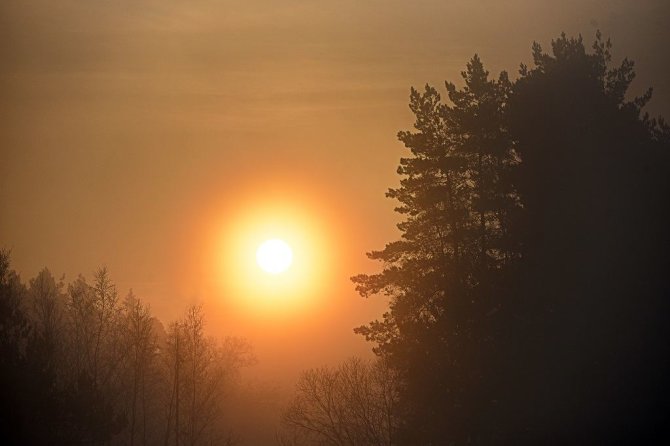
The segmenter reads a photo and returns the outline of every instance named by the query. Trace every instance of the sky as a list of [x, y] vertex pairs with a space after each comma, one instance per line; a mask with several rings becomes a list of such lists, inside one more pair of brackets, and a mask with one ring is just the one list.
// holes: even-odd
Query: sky
[[[210, 334], [245, 336], [253, 343], [259, 361], [255, 374], [291, 381], [303, 369], [339, 361], [351, 355], [369, 355], [370, 346], [351, 330], [381, 315], [386, 304], [383, 298], [367, 300], [357, 296], [349, 276], [378, 269], [364, 254], [398, 237], [393, 202], [384, 197], [385, 190], [398, 184], [396, 168], [404, 151], [395, 134], [414, 123], [407, 105], [410, 86], [436, 85], [443, 93], [445, 79], [457, 83], [468, 59], [477, 52], [492, 75], [506, 69], [514, 78], [520, 62], [530, 63], [533, 40], [546, 47], [563, 31], [592, 41], [597, 28], [612, 39], [615, 62], [626, 56], [636, 61], [635, 93], [653, 85], [655, 95], [647, 109], [654, 115], [670, 116], [670, 26], [670, 2], [662, 0], [594, 0], [536, 1], [462, 0], [218, 1], [32, 1], [4, 0], [0, 5], [0, 247], [11, 249], [13, 265], [25, 282], [45, 266], [68, 281], [106, 265], [122, 296], [131, 288], [164, 323], [179, 317], [191, 303], [205, 304]], [[275, 229], [294, 242], [303, 266], [295, 269], [293, 282], [268, 298], [254, 284], [266, 279], [231, 267], [256, 238]]]

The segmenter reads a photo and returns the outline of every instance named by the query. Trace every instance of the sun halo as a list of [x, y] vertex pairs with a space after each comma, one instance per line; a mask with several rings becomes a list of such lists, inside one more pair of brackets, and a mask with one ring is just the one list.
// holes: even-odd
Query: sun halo
[[[333, 246], [325, 236], [327, 227], [319, 217], [320, 213], [309, 206], [292, 206], [285, 203], [244, 207], [232, 215], [228, 214], [219, 227], [223, 229], [213, 252], [218, 253], [218, 272], [213, 275], [219, 284], [220, 297], [231, 310], [255, 317], [280, 317], [301, 314], [323, 304], [323, 289], [331, 282]], [[283, 241], [286, 248], [275, 249], [282, 244], [274, 242], [268, 246], [275, 246], [266, 260], [265, 248], [261, 249], [266, 243], [273, 240]], [[271, 264], [265, 269], [264, 264]]]

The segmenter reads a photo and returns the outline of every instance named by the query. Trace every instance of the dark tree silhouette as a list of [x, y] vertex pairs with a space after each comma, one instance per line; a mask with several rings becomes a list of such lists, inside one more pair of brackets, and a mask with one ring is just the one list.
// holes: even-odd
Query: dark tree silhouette
[[15, 409], [23, 406], [21, 389], [18, 383], [23, 381], [23, 370], [25, 366], [23, 359], [23, 354], [29, 333], [28, 320], [21, 307], [21, 300], [25, 290], [18, 278], [9, 268], [9, 252], [2, 250], [0, 254], [0, 356], [2, 363], [0, 378], [3, 397], [0, 401], [0, 421], [2, 430], [10, 442], [17, 442], [25, 438], [24, 430], [26, 420], [21, 419], [21, 412]]
[[356, 330], [378, 344], [376, 351], [390, 360], [402, 375], [401, 402], [405, 424], [398, 437], [400, 443], [430, 443], [446, 438], [466, 440], [484, 434], [475, 414], [491, 404], [489, 371], [496, 348], [496, 316], [508, 278], [508, 271], [520, 256], [510, 226], [519, 210], [519, 200], [510, 175], [519, 160], [502, 119], [512, 85], [504, 72], [495, 80], [490, 80], [479, 57], [475, 55], [462, 74], [465, 85], [461, 91], [454, 84], [446, 83], [451, 105], [442, 104], [436, 89], [426, 86], [424, 94], [412, 89], [409, 106], [416, 115], [415, 132], [399, 132], [399, 139], [413, 152], [411, 157], [402, 159], [398, 173], [404, 176], [400, 188], [390, 190], [387, 195], [402, 203], [396, 210], [407, 218], [398, 225], [403, 239], [387, 245], [384, 250], [370, 253], [368, 257], [385, 263], [381, 274], [354, 276], [358, 292], [365, 296], [382, 292], [391, 297], [391, 307], [382, 320]]
[[427, 86], [423, 94], [412, 89], [410, 107], [416, 116], [416, 133], [400, 132], [399, 138], [413, 153], [400, 161], [401, 186], [386, 195], [401, 202], [396, 210], [406, 217], [399, 225], [403, 238], [368, 256], [385, 264], [381, 274], [354, 276], [357, 290], [365, 297], [381, 293], [390, 296], [390, 307], [383, 319], [355, 330], [377, 344], [375, 351], [388, 359], [400, 374], [400, 444], [543, 443], [580, 444], [654, 438], [667, 424], [668, 358], [663, 347], [668, 334], [668, 282], [662, 260], [669, 245], [666, 224], [670, 139], [667, 124], [640, 114], [652, 91], [629, 101], [626, 93], [634, 75], [632, 62], [625, 60], [619, 68], [610, 69], [610, 44], [598, 36], [590, 54], [581, 40], [562, 37], [552, 42], [552, 56], [533, 45], [534, 69], [522, 66], [519, 80], [512, 85], [505, 74], [491, 82], [476, 55], [463, 74], [465, 86], [460, 92], [451, 82], [446, 85], [452, 105], [442, 105], [436, 89]]
[[627, 91], [634, 76], [633, 63], [626, 58], [619, 67], [610, 68], [610, 41], [603, 41], [599, 33], [590, 54], [580, 39], [561, 37], [552, 42], [552, 54], [545, 53], [537, 43], [533, 47], [534, 69], [524, 67], [511, 95], [508, 123], [523, 161], [518, 170], [517, 183], [525, 208], [517, 233], [524, 247], [514, 311], [519, 320], [515, 333], [510, 387], [517, 402], [504, 416], [509, 432], [524, 432], [528, 442], [585, 443], [646, 442], [667, 429], [668, 359], [664, 346], [668, 337], [668, 278], [664, 260], [669, 244], [667, 225], [670, 160], [669, 133], [665, 124], [641, 115], [641, 109], [651, 96], [651, 89], [639, 98], [628, 99]]

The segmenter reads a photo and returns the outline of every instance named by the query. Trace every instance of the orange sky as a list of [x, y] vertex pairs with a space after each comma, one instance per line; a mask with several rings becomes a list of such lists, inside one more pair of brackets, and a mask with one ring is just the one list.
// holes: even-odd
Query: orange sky
[[[7, 1], [0, 5], [0, 244], [12, 250], [13, 264], [26, 281], [45, 265], [68, 280], [106, 264], [123, 294], [132, 287], [164, 322], [179, 316], [190, 302], [205, 301], [211, 331], [250, 337], [260, 359], [258, 370], [291, 377], [302, 369], [368, 351], [369, 346], [351, 330], [382, 313], [383, 300], [366, 301], [356, 295], [348, 276], [376, 268], [363, 254], [395, 238], [393, 203], [383, 197], [386, 189], [397, 184], [396, 165], [403, 151], [394, 134], [413, 123], [407, 105], [408, 87], [457, 79], [468, 58], [478, 51], [491, 73], [504, 68], [515, 74], [519, 62], [529, 60], [532, 40], [547, 44], [562, 31], [582, 34], [590, 41], [597, 27], [613, 38], [615, 59], [627, 54], [635, 60], [639, 76], [633, 90], [656, 87], [650, 111], [668, 115], [670, 101], [668, 1], [449, 1], [343, 0], [336, 2], [298, 0], [272, 1]], [[315, 303], [303, 311], [274, 317], [242, 310], [221, 286], [221, 276], [214, 259], [226, 231], [253, 208], [277, 206], [277, 202], [293, 208], [328, 253], [320, 261], [319, 286], [310, 291]]]

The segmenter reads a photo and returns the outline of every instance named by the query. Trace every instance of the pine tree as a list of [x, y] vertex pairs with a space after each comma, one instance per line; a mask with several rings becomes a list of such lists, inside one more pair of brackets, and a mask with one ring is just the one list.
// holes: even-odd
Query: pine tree
[[399, 188], [389, 190], [387, 196], [401, 202], [396, 210], [406, 218], [398, 225], [403, 238], [367, 255], [384, 263], [383, 272], [372, 275], [359, 275], [352, 278], [363, 297], [381, 293], [390, 296], [390, 307], [384, 318], [356, 330], [377, 344], [375, 352], [386, 357], [402, 376], [402, 401], [406, 424], [401, 442], [427, 442], [475, 436], [472, 413], [486, 397], [485, 375], [494, 336], [492, 318], [499, 304], [495, 291], [519, 253], [510, 236], [510, 222], [520, 207], [510, 173], [519, 160], [503, 124], [503, 115], [511, 85], [505, 72], [496, 80], [490, 80], [479, 57], [475, 55], [462, 74], [465, 85], [460, 91], [454, 84], [446, 83], [451, 105], [442, 104], [437, 90], [427, 85], [423, 94], [412, 88], [409, 106], [416, 116], [415, 132], [399, 132], [399, 138], [411, 152], [411, 157], [401, 159], [398, 173], [403, 176]]

